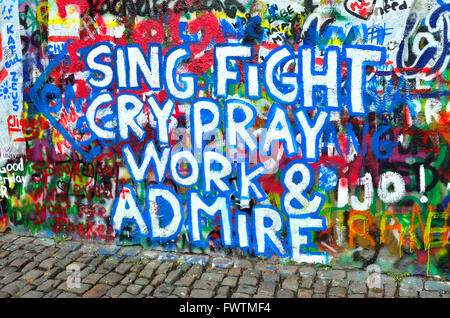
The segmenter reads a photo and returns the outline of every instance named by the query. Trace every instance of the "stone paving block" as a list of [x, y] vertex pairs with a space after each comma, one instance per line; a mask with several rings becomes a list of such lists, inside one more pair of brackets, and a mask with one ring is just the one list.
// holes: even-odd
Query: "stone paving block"
[[82, 270], [80, 272], [81, 278], [86, 277], [91, 274], [95, 272], [95, 268], [91, 267], [92, 266], [88, 266], [86, 267]]
[[233, 268], [246, 269], [253, 269], [253, 265], [251, 261], [247, 260], [239, 259], [233, 259]]
[[18, 238], [14, 241], [14, 242], [15, 245], [22, 246], [30, 243], [35, 240], [34, 239], [33, 237], [29, 237], [23, 236]]
[[270, 272], [275, 273], [277, 270], [276, 266], [272, 264], [267, 262], [268, 261], [265, 261], [261, 262], [257, 262], [255, 265], [254, 269], [261, 272]]
[[44, 272], [43, 276], [42, 276], [37, 280], [36, 281], [43, 278], [46, 279], [52, 279], [54, 278], [62, 272], [66, 273], [66, 270], [64, 270], [60, 268], [55, 267], [49, 270]]
[[227, 275], [230, 276], [241, 276], [243, 273], [243, 269], [241, 268], [230, 268]]
[[182, 276], [183, 272], [177, 269], [177, 270], [170, 271], [166, 278], [165, 281], [165, 283], [169, 284], [173, 284], [176, 281]]
[[39, 264], [39, 262], [35, 261], [30, 261], [32, 262], [28, 262], [20, 271], [23, 273], [29, 272], [31, 270], [36, 268]]
[[220, 287], [219, 287], [217, 291], [217, 295], [224, 296], [228, 297], [230, 293], [231, 288], [228, 286], [222, 286]]
[[94, 267], [96, 267], [104, 261], [106, 257], [104, 255], [100, 255], [95, 257], [90, 261], [91, 262], [87, 265]]
[[59, 290], [55, 289], [51, 291], [44, 295], [42, 298], [56, 298], [60, 293], [61, 295], [61, 290]]
[[135, 256], [142, 252], [142, 248], [141, 247], [129, 246], [128, 247], [124, 247], [119, 250], [118, 255], [121, 256], [125, 256], [130, 257]]
[[367, 293], [367, 287], [365, 281], [361, 281], [359, 280], [357, 281], [352, 281], [349, 286], [349, 289], [351, 293], [356, 294], [363, 294]]
[[135, 266], [141, 266], [141, 269], [139, 269], [139, 271], [146, 266], [148, 265], [153, 269], [157, 269], [162, 263], [162, 261], [155, 259], [141, 258], [139, 261], [134, 263], [132, 269], [129, 270], [131, 270], [135, 268]]
[[31, 280], [35, 280], [40, 277], [40, 276], [44, 274], [44, 272], [40, 270], [34, 269], [26, 273], [22, 276], [22, 280], [23, 279], [27, 281]]
[[264, 281], [260, 283], [257, 293], [269, 297], [273, 297], [275, 293], [275, 291], [277, 284], [273, 282], [268, 281]]
[[5, 285], [10, 283], [16, 280], [23, 275], [22, 274], [22, 273], [17, 272], [13, 272], [7, 275], [1, 280], [0, 279], [0, 284], [1, 284]]
[[222, 285], [225, 286], [235, 287], [236, 286], [238, 281], [238, 277], [232, 276], [228, 276], [230, 277], [226, 277], [222, 282]]
[[86, 264], [86, 265], [91, 263], [95, 258], [95, 257], [96, 256], [87, 254], [83, 254], [75, 260], [77, 261], [75, 262], [79, 263]]
[[149, 285], [150, 284], [150, 280], [146, 279], [147, 278], [139, 277], [141, 278], [137, 278], [134, 282], [134, 284], [141, 285], [141, 286], [145, 285]]
[[41, 254], [48, 256], [46, 257], [52, 256], [58, 252], [59, 250], [60, 249], [54, 246], [51, 247], [47, 247], [47, 248], [43, 250]]
[[195, 278], [200, 278], [202, 274], [204, 267], [197, 264], [196, 264], [192, 266], [186, 274], [188, 275], [186, 276], [191, 276]]
[[314, 283], [313, 288], [314, 286], [314, 293], [325, 294], [327, 292], [328, 286], [328, 282], [324, 280], [318, 280]]
[[231, 298], [251, 298], [251, 295], [242, 293], [236, 293], [238, 292], [234, 293], [233, 293]]
[[279, 282], [280, 280], [280, 274], [276, 273], [267, 272], [263, 272], [262, 274], [262, 278], [264, 281]]
[[158, 286], [153, 293], [153, 296], [156, 298], [165, 298], [171, 294], [171, 293], [175, 288], [173, 285], [163, 284], [159, 286]]
[[61, 259], [68, 255], [71, 251], [67, 249], [60, 249], [59, 251], [54, 254], [53, 253], [53, 257], [58, 258], [56, 259]]
[[44, 270], [50, 270], [55, 264], [58, 260], [59, 259], [53, 258], [49, 258], [43, 261], [39, 264], [39, 268], [43, 269]]
[[217, 257], [213, 259], [212, 259], [211, 263], [213, 267], [224, 268], [231, 268], [233, 265], [233, 263], [231, 259], [221, 257]]
[[174, 264], [175, 263], [169, 262], [165, 262], [161, 264], [156, 271], [155, 270], [156, 275], [163, 274], [167, 274], [172, 268]]
[[304, 288], [300, 289], [299, 288], [297, 295], [298, 298], [311, 298], [313, 294], [313, 291], [308, 289], [302, 289]]
[[60, 281], [58, 280], [49, 279], [36, 287], [36, 291], [41, 291], [45, 293], [47, 293], [54, 289], [58, 286], [60, 285]]
[[216, 282], [220, 282], [224, 279], [225, 275], [224, 274], [212, 273], [204, 273], [201, 277], [202, 280], [212, 281]]
[[325, 294], [321, 293], [314, 293], [312, 297], [313, 298], [327, 298]]
[[211, 290], [197, 289], [193, 289], [191, 292], [189, 297], [192, 298], [212, 298], [215, 294], [215, 292]]
[[393, 285], [397, 285], [397, 284], [396, 280], [392, 277], [388, 275], [384, 274], [381, 274], [381, 283], [383, 286], [387, 284]]
[[72, 241], [64, 241], [57, 244], [57, 246], [58, 248], [70, 250], [76, 250], [80, 248], [82, 244], [80, 242]]
[[189, 288], [187, 287], [176, 287], [172, 293], [174, 295], [176, 295], [180, 297], [180, 298], [184, 298], [188, 297], [189, 293]]
[[27, 282], [23, 281], [15, 281], [13, 282], [12, 282], [3, 287], [1, 291], [5, 292], [13, 296], [19, 292], [26, 284], [27, 286]]
[[121, 285], [117, 285], [113, 287], [106, 293], [106, 297], [117, 298], [127, 289], [127, 286]]
[[[417, 298], [418, 296], [418, 291], [417, 291], [413, 289], [404, 289], [400, 288], [399, 291], [399, 296], [402, 297], [413, 298]], [[369, 295], [370, 293], [372, 291], [369, 291]]]
[[302, 277], [301, 285], [299, 285], [303, 288], [307, 288], [307, 289], [311, 288], [314, 282], [314, 278], [312, 277], [304, 277], [303, 279]]
[[346, 275], [346, 272], [343, 270], [318, 270], [317, 273], [318, 278], [324, 280], [322, 279], [327, 279], [331, 280], [336, 279], [344, 279]]
[[67, 258], [64, 258], [60, 260], [55, 263], [55, 266], [61, 268], [65, 269], [66, 267], [72, 263], [72, 260]]
[[81, 282], [80, 287], [74, 287], [67, 289], [67, 291], [78, 295], [82, 295], [83, 294], [90, 289], [93, 285], [92, 284], [88, 284], [82, 283]]
[[59, 294], [56, 298], [79, 298], [79, 296], [75, 294], [67, 292], [63, 292]]
[[34, 286], [30, 284], [27, 284], [23, 286], [15, 295], [15, 297], [21, 297], [29, 291], [35, 288], [34, 287]]
[[193, 288], [200, 289], [205, 289], [212, 290], [216, 288], [219, 284], [218, 282], [202, 280], [198, 280], [194, 282]]
[[137, 273], [135, 272], [130, 272], [122, 279], [121, 284], [126, 285], [128, 285], [134, 282], [134, 281], [137, 277]]
[[348, 295], [348, 298], [365, 298], [365, 295], [363, 294], [352, 294]]
[[277, 293], [276, 297], [279, 298], [295, 298], [295, 294], [294, 291], [281, 288]]
[[[370, 289], [368, 293], [368, 298], [383, 298], [383, 293], [382, 291]], [[417, 296], [418, 295], [414, 296], [417, 297]]]
[[132, 284], [128, 286], [126, 290], [129, 293], [136, 296], [136, 295], [140, 294], [139, 293], [143, 288], [143, 286], [135, 284]]
[[331, 287], [329, 291], [329, 296], [337, 296], [335, 297], [345, 298], [347, 294], [347, 290], [343, 287]]
[[252, 295], [256, 293], [257, 289], [255, 286], [245, 285], [239, 285], [236, 292], [241, 293]]
[[140, 257], [136, 256], [134, 257], [127, 257], [123, 258], [122, 262], [125, 263], [135, 264], [142, 263], [142, 261]]
[[84, 244], [83, 243], [79, 250], [82, 253], [93, 255], [98, 251], [99, 247], [99, 245], [87, 243]]
[[151, 285], [156, 286], [157, 286], [164, 282], [164, 281], [166, 277], [166, 275], [162, 274], [158, 274], [160, 275], [156, 275], [153, 279], [151, 283]]
[[184, 276], [177, 281], [175, 283], [176, 286], [187, 287], [191, 286], [194, 283], [195, 279], [195, 278], [193, 277]]
[[97, 283], [104, 275], [105, 274], [92, 273], [87, 276], [88, 277], [82, 278], [82, 282], [93, 285]]
[[177, 266], [177, 270], [181, 271], [184, 274], [185, 273], [191, 268], [192, 264], [188, 263], [181, 263]]
[[18, 269], [22, 268], [24, 266], [32, 260], [28, 258], [17, 258], [12, 262], [11, 261], [10, 266], [16, 267]]
[[440, 298], [440, 293], [438, 292], [422, 291], [419, 292], [419, 297], [422, 298]]
[[123, 276], [119, 274], [114, 272], [110, 272], [110, 273], [102, 277], [99, 282], [103, 284], [114, 285], [123, 279]]
[[282, 284], [282, 288], [288, 290], [295, 291], [293, 292], [297, 291], [299, 284], [297, 279], [285, 279]]
[[384, 286], [384, 297], [387, 298], [395, 298], [395, 296], [397, 289], [397, 285], [395, 284], [387, 284], [385, 285]]
[[239, 280], [239, 284], [247, 285], [256, 286], [258, 282], [258, 279], [256, 277], [248, 276], [241, 276]]
[[419, 291], [423, 290], [423, 286], [424, 286], [422, 278], [414, 277], [405, 277], [400, 283], [400, 290], [405, 289], [403, 290], [410, 289], [415, 291]]
[[5, 277], [11, 273], [15, 272], [18, 269], [16, 268], [11, 266], [7, 266], [0, 269], [0, 277]]
[[303, 277], [313, 277], [313, 279], [316, 275], [316, 271], [315, 269], [311, 267], [302, 266], [298, 268], [298, 273]]
[[151, 264], [147, 264], [143, 270], [138, 275], [149, 279], [153, 276], [154, 270], [155, 270]]
[[150, 285], [147, 286], [146, 285], [142, 291], [141, 291], [140, 295], [147, 296], [148, 296], [154, 291], [154, 287]]
[[[146, 264], [140, 263], [133, 263], [133, 266], [131, 266], [130, 271], [130, 272], [134, 272], [138, 273], [142, 271], [145, 268]], [[152, 274], [154, 270], [155, 269], [153, 269]]]
[[348, 271], [347, 274], [347, 279], [351, 281], [362, 281], [366, 282], [369, 276], [369, 273], [366, 271]]
[[198, 264], [196, 265], [204, 266], [209, 262], [210, 258], [209, 256], [205, 255], [185, 255], [180, 258], [179, 259], [178, 261], [184, 263], [182, 262], [189, 264], [189, 265], [193, 265]]
[[335, 279], [331, 281], [331, 287], [341, 287], [348, 288], [350, 283], [351, 282], [347, 279]]
[[450, 292], [450, 282], [446, 281], [433, 281], [430, 280], [426, 281], [424, 286], [426, 290], [433, 291], [443, 291]]
[[258, 280], [261, 275], [261, 272], [258, 270], [257, 270], [248, 269], [243, 272], [242, 276], [245, 276], [256, 277]]
[[280, 274], [282, 279], [293, 276], [296, 276], [298, 272], [298, 266], [289, 266], [281, 265], [281, 264], [277, 266], [278, 272]]
[[31, 291], [33, 290], [29, 291], [22, 296], [22, 298], [41, 298], [44, 294], [43, 292], [35, 291]]
[[38, 238], [34, 240], [33, 243], [37, 245], [50, 246], [54, 246], [55, 244], [55, 243], [52, 239], [48, 238]]
[[104, 284], [97, 284], [88, 291], [82, 295], [84, 296], [82, 297], [91, 298], [98, 298], [106, 294], [111, 287], [111, 286]]
[[123, 275], [129, 271], [129, 269], [134, 265], [130, 263], [122, 263], [116, 267], [114, 271], [122, 275]]

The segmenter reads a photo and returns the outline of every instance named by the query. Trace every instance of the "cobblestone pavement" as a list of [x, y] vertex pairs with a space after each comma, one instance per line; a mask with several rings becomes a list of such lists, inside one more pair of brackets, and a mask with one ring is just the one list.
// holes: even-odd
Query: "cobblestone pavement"
[[[147, 251], [135, 246], [125, 247], [106, 245], [87, 244], [73, 241], [66, 241], [58, 243], [51, 239], [20, 236], [13, 234], [0, 234], [0, 297], [47, 298], [69, 298], [78, 297], [139, 298], [148, 297], [163, 298], [182, 297], [209, 298], [213, 297], [250, 298], [311, 298], [419, 297], [423, 298], [436, 297], [450, 298], [450, 282], [416, 276], [405, 277], [399, 283], [392, 277], [382, 273], [379, 277], [379, 288], [368, 289], [367, 281], [373, 286], [366, 271], [354, 269], [335, 269], [296, 265], [283, 265], [273, 261], [252, 260], [209, 256], [196, 254], [183, 254], [154, 251]], [[77, 272], [70, 272], [67, 268], [79, 269], [80, 285], [73, 287], [77, 280], [70, 281]]]

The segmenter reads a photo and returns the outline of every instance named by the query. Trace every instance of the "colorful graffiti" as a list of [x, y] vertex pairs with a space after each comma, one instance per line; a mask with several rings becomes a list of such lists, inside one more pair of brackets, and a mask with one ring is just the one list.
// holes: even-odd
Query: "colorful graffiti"
[[414, 273], [448, 276], [450, 267], [449, 226], [450, 179], [449, 160], [449, 49], [450, 3], [439, 0], [386, 0], [382, 1], [340, 0], [279, 1], [265, 0], [52, 0], [1, 0], [0, 86], [0, 186], [1, 230], [123, 244], [142, 244], [145, 248], [206, 253], [219, 250], [232, 255], [274, 257], [281, 261], [366, 266], [376, 263], [385, 269], [398, 268]]

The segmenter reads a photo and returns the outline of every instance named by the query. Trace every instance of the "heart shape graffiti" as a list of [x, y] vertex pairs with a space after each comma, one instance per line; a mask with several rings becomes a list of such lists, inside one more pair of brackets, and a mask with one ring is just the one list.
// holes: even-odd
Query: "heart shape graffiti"
[[348, 12], [354, 16], [361, 19], [366, 20], [372, 15], [376, 1], [377, 0], [346, 0], [344, 4], [344, 6], [347, 12]]

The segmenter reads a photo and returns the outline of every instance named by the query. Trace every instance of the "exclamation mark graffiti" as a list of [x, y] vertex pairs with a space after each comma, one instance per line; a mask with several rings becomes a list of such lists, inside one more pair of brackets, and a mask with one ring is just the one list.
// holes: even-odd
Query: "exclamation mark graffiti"
[[420, 192], [422, 195], [420, 199], [421, 203], [425, 203], [429, 200], [428, 199], [425, 194], [426, 186], [426, 182], [424, 165], [420, 165], [419, 177], [420, 183]]
[[[2, 83], [4, 79], [5, 79], [8, 74], [8, 71], [4, 68], [3, 67], [0, 71], [0, 83]], [[0, 32], [0, 63], [3, 59], [3, 53], [2, 40], [2, 36]]]

